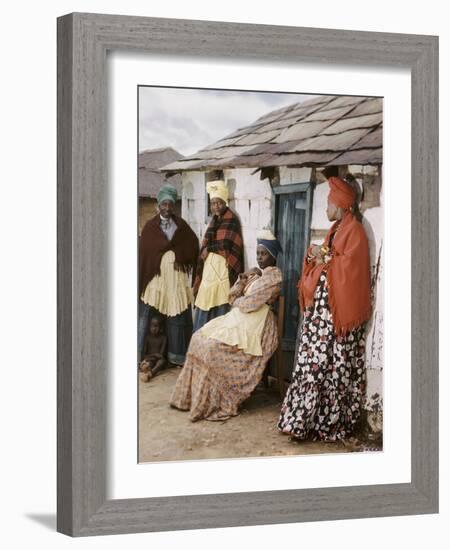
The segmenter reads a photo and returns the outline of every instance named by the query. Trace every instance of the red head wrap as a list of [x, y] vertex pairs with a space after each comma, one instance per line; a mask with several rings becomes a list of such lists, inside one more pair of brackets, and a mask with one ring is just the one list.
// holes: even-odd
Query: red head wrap
[[330, 192], [328, 197], [329, 201], [338, 207], [348, 210], [353, 204], [355, 200], [355, 193], [350, 185], [340, 178], [336, 177], [330, 177], [328, 180], [330, 188]]

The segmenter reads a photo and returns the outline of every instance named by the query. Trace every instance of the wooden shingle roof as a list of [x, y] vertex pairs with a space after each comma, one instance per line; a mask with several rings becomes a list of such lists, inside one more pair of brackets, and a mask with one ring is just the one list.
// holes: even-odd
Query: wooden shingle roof
[[235, 131], [231, 134], [193, 154], [165, 165], [161, 170], [165, 172], [180, 172], [186, 170], [208, 170], [241, 167], [296, 166], [318, 166], [352, 164], [382, 164], [382, 98], [349, 96], [323, 95], [273, 111], [261, 117], [251, 124]]

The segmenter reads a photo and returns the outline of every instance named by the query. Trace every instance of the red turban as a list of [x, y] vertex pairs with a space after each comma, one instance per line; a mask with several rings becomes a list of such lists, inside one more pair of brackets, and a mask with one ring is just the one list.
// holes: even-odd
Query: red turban
[[330, 177], [328, 180], [330, 188], [330, 191], [328, 199], [336, 206], [347, 210], [352, 206], [355, 200], [355, 193], [350, 185], [340, 178], [336, 177]]

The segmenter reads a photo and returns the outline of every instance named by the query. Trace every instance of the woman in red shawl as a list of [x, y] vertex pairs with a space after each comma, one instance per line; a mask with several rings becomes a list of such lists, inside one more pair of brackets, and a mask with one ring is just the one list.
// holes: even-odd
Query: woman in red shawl
[[300, 305], [303, 311], [303, 319], [300, 329], [297, 360], [291, 384], [284, 399], [278, 424], [279, 430], [299, 439], [335, 441], [348, 437], [360, 415], [365, 388], [365, 323], [371, 316], [370, 271], [368, 240], [362, 224], [355, 218], [356, 196], [354, 189], [345, 181], [336, 177], [329, 177], [330, 191], [327, 210], [328, 219], [334, 222], [322, 245], [310, 245], [304, 259], [302, 276], [298, 285]]

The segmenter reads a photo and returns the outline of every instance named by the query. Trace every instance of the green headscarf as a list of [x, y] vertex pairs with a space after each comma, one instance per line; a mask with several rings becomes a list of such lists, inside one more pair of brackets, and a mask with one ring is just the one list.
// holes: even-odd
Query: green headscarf
[[168, 200], [173, 202], [174, 203], [176, 202], [178, 197], [177, 190], [176, 188], [169, 184], [164, 184], [166, 185], [163, 185], [158, 193], [157, 198], [158, 205], [162, 202]]

